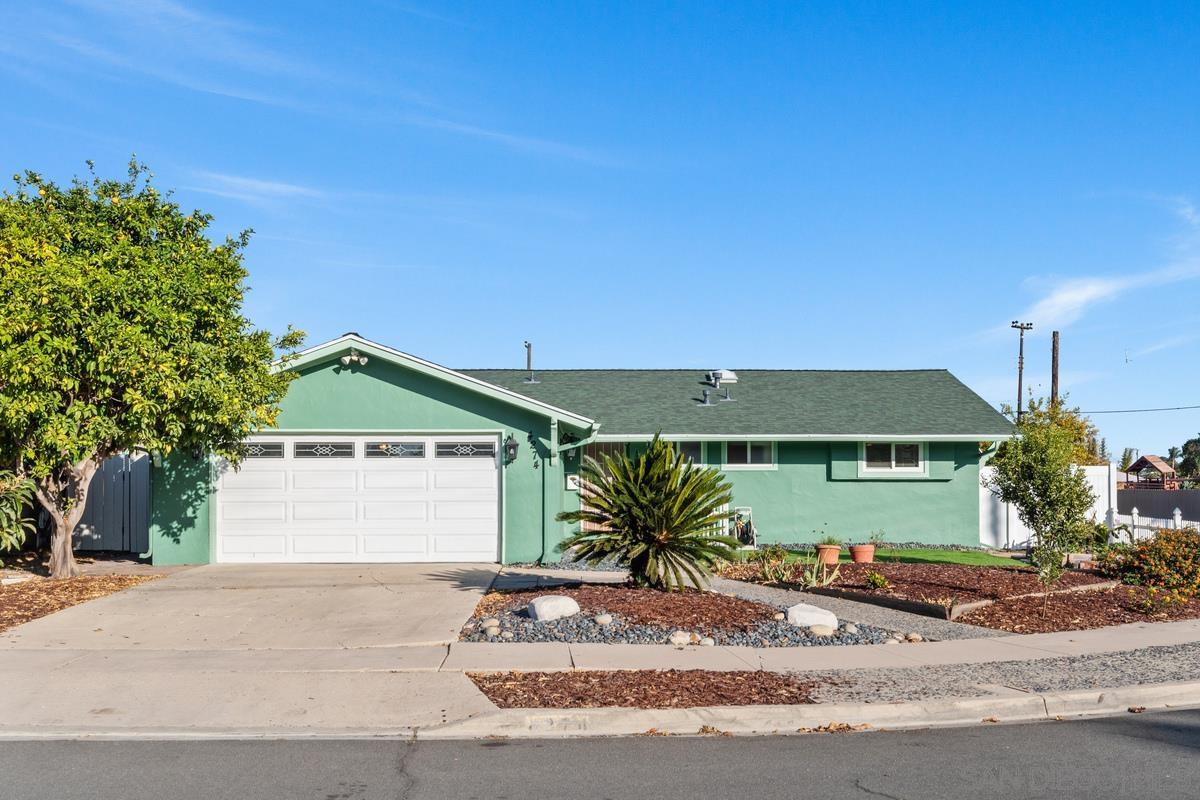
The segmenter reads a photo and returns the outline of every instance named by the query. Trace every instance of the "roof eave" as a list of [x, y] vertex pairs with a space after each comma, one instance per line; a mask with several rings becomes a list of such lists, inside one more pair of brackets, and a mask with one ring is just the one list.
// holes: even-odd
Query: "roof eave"
[[590, 418], [543, 402], [525, 395], [485, 381], [353, 334], [348, 334], [301, 351], [288, 358], [277, 361], [272, 368], [276, 370], [292, 370], [332, 358], [352, 347], [368, 355], [396, 365], [409, 368], [438, 377], [459, 386], [586, 430], [596, 427], [596, 422]]

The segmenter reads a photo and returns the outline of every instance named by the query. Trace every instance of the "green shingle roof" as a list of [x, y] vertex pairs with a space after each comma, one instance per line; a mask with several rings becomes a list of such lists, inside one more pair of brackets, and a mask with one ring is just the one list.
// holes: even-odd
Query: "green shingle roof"
[[724, 390], [712, 391], [712, 406], [701, 405], [704, 370], [538, 370], [538, 384], [525, 383], [526, 371], [467, 369], [463, 373], [600, 422], [602, 435], [704, 435], [961, 436], [965, 439], [1012, 435], [1014, 429], [1008, 420], [946, 370], [871, 371], [780, 370], [736, 370], [739, 383], [727, 385], [735, 402], [718, 401]]

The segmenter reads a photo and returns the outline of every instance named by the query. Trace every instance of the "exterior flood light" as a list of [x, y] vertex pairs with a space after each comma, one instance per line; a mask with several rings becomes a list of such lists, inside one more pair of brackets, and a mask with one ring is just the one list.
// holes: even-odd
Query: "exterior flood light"
[[352, 364], [357, 364], [364, 367], [368, 362], [368, 358], [360, 353], [355, 349], [351, 349], [349, 354], [345, 355], [340, 358], [340, 362], [344, 367], [348, 367]]
[[519, 444], [513, 435], [510, 434], [506, 439], [504, 443], [504, 451], [507, 464], [515, 461], [518, 452]]

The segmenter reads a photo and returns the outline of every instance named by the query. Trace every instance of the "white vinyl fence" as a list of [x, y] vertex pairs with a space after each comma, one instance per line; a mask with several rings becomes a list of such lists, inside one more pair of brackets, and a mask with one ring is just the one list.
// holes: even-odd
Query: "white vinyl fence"
[[1129, 534], [1116, 533], [1116, 538], [1124, 539], [1127, 535], [1135, 539], [1143, 539], [1151, 537], [1156, 531], [1163, 529], [1200, 528], [1200, 521], [1184, 519], [1181, 510], [1176, 508], [1171, 518], [1150, 517], [1141, 515], [1135, 506], [1129, 515], [1116, 514], [1114, 517], [1116, 526], [1124, 525], [1129, 527]]
[[[1015, 507], [1001, 502], [987, 487], [987, 481], [995, 472], [994, 468], [984, 467], [981, 471], [980, 490], [980, 544], [986, 547], [1016, 549], [1027, 547], [1033, 535], [1023, 524]], [[1088, 518], [1112, 527], [1119, 524], [1116, 511], [1117, 499], [1116, 479], [1117, 473], [1112, 464], [1080, 467], [1086, 475], [1095, 499]]]

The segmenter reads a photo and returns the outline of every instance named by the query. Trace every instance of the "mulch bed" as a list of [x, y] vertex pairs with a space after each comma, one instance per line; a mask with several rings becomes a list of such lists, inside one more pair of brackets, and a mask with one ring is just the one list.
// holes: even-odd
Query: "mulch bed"
[[693, 590], [670, 592], [616, 585], [570, 585], [526, 590], [492, 592], [482, 598], [475, 611], [475, 618], [484, 618], [503, 610], [525, 606], [536, 597], [544, 595], [564, 595], [573, 598], [579, 605], [582, 612], [592, 614], [603, 612], [613, 613], [634, 624], [652, 625], [675, 629], [718, 629], [748, 631], [765, 621], [771, 620], [778, 609], [768, 605], [716, 593]]
[[1145, 587], [1119, 586], [1114, 589], [1053, 594], [1050, 598], [1046, 618], [1042, 617], [1043, 598], [1039, 596], [1003, 599], [985, 607], [960, 616], [956, 621], [1016, 633], [1038, 633], [1090, 629], [1130, 623], [1164, 622], [1200, 618], [1200, 602], [1193, 600], [1147, 614], [1145, 605], [1148, 591]]
[[34, 578], [21, 583], [0, 587], [0, 632], [78, 604], [130, 588], [155, 579], [159, 576], [144, 576], [119, 575], [105, 576], [85, 575], [69, 579], [57, 580]]
[[582, 708], [619, 707], [659, 709], [741, 705], [790, 705], [811, 703], [810, 694], [821, 684], [775, 673], [756, 671], [656, 670], [632, 670], [628, 671], [595, 671], [467, 673], [480, 690], [499, 708]]
[[[1034, 571], [1020, 567], [980, 566], [949, 564], [878, 563], [867, 564], [844, 563], [839, 566], [839, 576], [832, 588], [869, 592], [874, 595], [946, 605], [952, 599], [956, 605], [979, 600], [996, 599], [1041, 592], [1043, 587]], [[1103, 582], [1107, 579], [1089, 573], [1068, 572], [1056, 584], [1056, 590]], [[761, 581], [761, 574], [754, 565], [747, 565], [735, 572], [727, 570], [723, 575], [735, 579]], [[891, 585], [884, 589], [872, 589], [866, 581], [866, 574], [873, 571], [882, 574]]]

